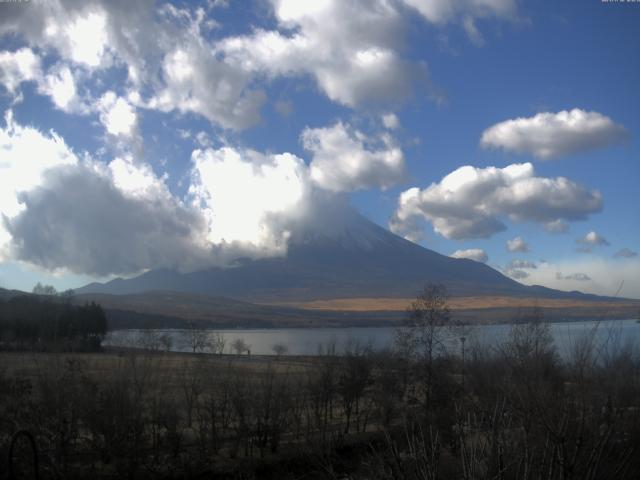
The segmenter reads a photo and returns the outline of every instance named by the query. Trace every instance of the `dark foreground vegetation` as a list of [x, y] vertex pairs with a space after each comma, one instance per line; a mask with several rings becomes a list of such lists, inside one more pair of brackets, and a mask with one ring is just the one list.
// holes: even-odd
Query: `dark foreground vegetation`
[[0, 354], [0, 473], [12, 468], [16, 478], [34, 478], [35, 463], [29, 437], [34, 440], [40, 478], [55, 478], [390, 479], [636, 479], [640, 477], [640, 357], [634, 348], [612, 337], [607, 345], [595, 344], [591, 335], [576, 342], [571, 356], [559, 358], [546, 325], [535, 314], [513, 329], [508, 342], [495, 349], [480, 349], [459, 326], [447, 331], [461, 340], [454, 351], [446, 351], [441, 325], [448, 323], [446, 299], [437, 288], [427, 289], [411, 308], [407, 327], [399, 330], [395, 351], [375, 352], [353, 341], [341, 355], [329, 344], [313, 358], [230, 355], [179, 354], [129, 350], [79, 354], [11, 352]]

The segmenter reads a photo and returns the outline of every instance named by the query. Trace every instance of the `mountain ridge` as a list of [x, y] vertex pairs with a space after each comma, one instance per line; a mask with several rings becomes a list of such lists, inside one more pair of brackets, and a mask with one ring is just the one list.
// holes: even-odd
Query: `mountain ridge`
[[77, 289], [77, 293], [131, 294], [162, 290], [227, 297], [257, 303], [270, 303], [360, 297], [387, 297], [398, 298], [413, 297], [426, 283], [435, 282], [444, 284], [452, 296], [539, 296], [545, 298], [607, 298], [579, 292], [567, 292], [540, 286], [525, 286], [485, 264], [466, 259], [452, 258], [423, 247], [398, 236], [353, 211], [339, 214], [341, 219], [329, 229], [303, 226], [292, 233], [287, 256], [252, 260], [240, 259], [235, 266], [210, 268], [187, 273], [181, 273], [167, 269], [152, 270], [128, 279], [118, 278], [105, 283], [93, 283]]

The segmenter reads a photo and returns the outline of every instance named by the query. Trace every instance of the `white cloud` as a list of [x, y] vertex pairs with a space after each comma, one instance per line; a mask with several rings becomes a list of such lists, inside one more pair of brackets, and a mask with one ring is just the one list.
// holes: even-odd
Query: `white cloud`
[[398, 207], [389, 220], [388, 225], [390, 230], [410, 241], [417, 243], [425, 239], [426, 235], [425, 236], [426, 219], [424, 215], [420, 215], [414, 214], [414, 209], [410, 207], [415, 204], [416, 199], [419, 195], [420, 190], [415, 187], [401, 193], [398, 200]]
[[473, 43], [477, 46], [484, 46], [485, 41], [483, 36], [477, 28], [475, 20], [471, 17], [465, 17], [463, 21], [463, 25], [464, 29], [472, 43]]
[[8, 13], [0, 24], [0, 34], [10, 33], [23, 35], [32, 45], [43, 48], [52, 48], [58, 51], [62, 56], [83, 67], [92, 68], [109, 63], [108, 52], [109, 37], [108, 32], [108, 16], [106, 10], [96, 2], [64, 2], [57, 0], [51, 0], [44, 4], [30, 5], [26, 8], [22, 6], [13, 10], [3, 9], [3, 13]]
[[530, 276], [529, 270], [538, 268], [535, 262], [519, 259], [515, 259], [510, 261], [502, 271], [506, 275], [517, 280], [527, 278]]
[[241, 68], [230, 64], [216, 54], [215, 44], [205, 38], [203, 31], [210, 25], [202, 9], [180, 10], [166, 3], [157, 9], [154, 1], [144, 0], [134, 3], [118, 1], [68, 2], [52, 0], [46, 4], [11, 10], [0, 22], [0, 35], [11, 33], [20, 36], [32, 46], [48, 51], [53, 50], [60, 55], [62, 66], [55, 77], [51, 77], [43, 89], [48, 94], [55, 94], [54, 100], [59, 108], [69, 111], [67, 106], [80, 78], [88, 79], [113, 66], [125, 66], [130, 84], [138, 91], [144, 91], [149, 97], [137, 101], [127, 100], [137, 106], [160, 110], [196, 113], [225, 128], [241, 129], [255, 124], [259, 118], [259, 110], [265, 98], [263, 92], [251, 89], [252, 75]]
[[0, 130], [0, 144], [7, 153], [0, 164], [0, 203], [4, 220], [0, 235], [2, 258], [28, 262], [53, 271], [58, 269], [91, 275], [130, 274], [153, 268], [168, 268], [190, 270], [227, 263], [241, 256], [260, 257], [286, 254], [291, 225], [304, 217], [310, 189], [308, 169], [302, 160], [290, 154], [266, 156], [252, 151], [241, 151], [228, 148], [193, 152], [193, 182], [190, 189], [191, 205], [184, 205], [170, 193], [164, 179], [157, 177], [149, 165], [133, 163], [130, 159], [117, 158], [106, 164], [86, 158], [81, 161], [55, 133], [48, 136], [34, 129], [17, 125], [8, 117], [8, 128]]
[[119, 97], [112, 91], [108, 91], [101, 97], [97, 103], [97, 107], [101, 123], [105, 126], [106, 131], [110, 134], [116, 136], [132, 137], [136, 134], [137, 126], [137, 116], [135, 108], [126, 99]]
[[473, 260], [478, 262], [485, 263], [488, 261], [488, 256], [484, 250], [475, 248], [473, 249], [457, 250], [450, 255], [453, 258], [464, 258]]
[[183, 205], [170, 194], [162, 181], [155, 178], [152, 185], [125, 189], [119, 188], [110, 169], [89, 160], [78, 164], [56, 167], [47, 171], [46, 179], [41, 186], [20, 194], [19, 199], [25, 206], [24, 211], [6, 223], [12, 238], [10, 251], [13, 258], [35, 264], [48, 270], [65, 269], [73, 272], [100, 276], [137, 273], [150, 268], [193, 269], [207, 265], [210, 257], [210, 246], [204, 240], [205, 222], [199, 212]]
[[617, 143], [627, 138], [628, 133], [623, 126], [615, 123], [609, 118], [597, 112], [590, 112], [576, 108], [570, 111], [561, 111], [557, 113], [540, 113], [532, 117], [507, 120], [494, 125], [483, 132], [480, 143], [483, 148], [500, 148], [504, 150], [521, 154], [529, 154], [541, 160], [546, 160], [562, 156], [574, 154], [600, 148]]
[[395, 232], [408, 238], [416, 234], [415, 228], [418, 220], [427, 220], [432, 223], [435, 231], [450, 239], [486, 238], [507, 228], [501, 218], [506, 217], [515, 222], [529, 221], [546, 224], [558, 220], [572, 221], [586, 219], [591, 214], [600, 211], [602, 207], [602, 196], [597, 190], [590, 190], [563, 177], [549, 178], [536, 176], [531, 163], [509, 165], [503, 168], [492, 167], [478, 168], [470, 166], [461, 167], [444, 177], [439, 183], [435, 183], [423, 190], [413, 188], [401, 193], [397, 208], [390, 221], [390, 228]]
[[393, 113], [388, 113], [381, 116], [384, 127], [390, 130], [394, 130], [400, 127], [400, 123], [398, 117]]
[[243, 151], [228, 147], [219, 149], [195, 150], [192, 155], [193, 168], [190, 192], [194, 205], [203, 210], [208, 222], [208, 240], [216, 245], [240, 246], [251, 251], [256, 256], [270, 256], [286, 254], [289, 234], [288, 224], [302, 213], [309, 191], [308, 169], [301, 159], [292, 154], [264, 155], [254, 151]]
[[229, 5], [229, 0], [207, 0], [207, 4], [210, 9], [221, 8], [227, 8]]
[[519, 280], [527, 278], [531, 275], [526, 271], [519, 269], [507, 269], [503, 271], [504, 274], [514, 279]]
[[42, 76], [40, 59], [30, 48], [23, 48], [14, 52], [8, 51], [0, 52], [0, 84], [5, 87], [9, 93], [14, 94], [22, 82], [27, 81], [36, 81]]
[[583, 237], [577, 238], [576, 243], [589, 246], [606, 246], [610, 245], [608, 241], [602, 236], [594, 231], [590, 231]]
[[213, 146], [213, 142], [212, 140], [206, 132], [203, 131], [199, 131], [195, 136], [195, 138], [199, 146], [203, 148], [209, 148]]
[[77, 86], [72, 71], [68, 66], [60, 64], [51, 68], [40, 82], [39, 87], [39, 92], [50, 97], [55, 107], [67, 113], [87, 113], [87, 107], [82, 103], [77, 94]]
[[616, 258], [633, 258], [638, 256], [638, 253], [628, 248], [622, 248], [614, 254], [615, 259]]
[[[601, 295], [612, 296], [620, 289], [619, 297], [640, 298], [640, 259], [636, 258], [628, 259], [623, 262], [613, 259], [609, 260], [593, 257], [581, 257], [574, 259], [565, 259], [540, 263], [536, 270], [530, 270], [530, 276], [523, 282], [529, 285], [543, 285], [550, 288], [556, 288], [562, 290], [574, 290]], [[572, 276], [575, 273], [583, 274], [578, 276]], [[571, 272], [565, 275], [561, 272]], [[592, 280], [585, 280], [587, 276]], [[562, 278], [558, 278], [559, 272]]]
[[471, 42], [481, 47], [484, 43], [484, 37], [477, 27], [477, 20], [489, 18], [515, 19], [517, 15], [517, 4], [515, 0], [460, 0], [456, 1], [446, 0], [403, 0], [405, 4], [415, 9], [428, 21], [437, 25], [442, 25], [456, 21], [460, 21]]
[[372, 138], [339, 121], [332, 126], [323, 128], [306, 128], [301, 135], [304, 148], [312, 153], [312, 160], [310, 164], [310, 173], [312, 181], [324, 189], [337, 192], [379, 187], [383, 189], [391, 187], [404, 179], [405, 173], [403, 152], [388, 135], [384, 134], [377, 138]]
[[194, 41], [170, 51], [164, 58], [162, 69], [164, 74], [165, 86], [157, 91], [153, 97], [145, 104], [146, 107], [166, 112], [176, 110], [182, 113], [193, 112], [201, 115], [224, 128], [243, 129], [256, 124], [260, 118], [259, 111], [266, 98], [265, 94], [259, 90], [250, 90], [246, 88], [250, 80], [249, 74], [224, 62], [217, 60], [210, 46]]
[[272, 0], [274, 12], [281, 31], [258, 29], [249, 35], [228, 38], [221, 42], [220, 48], [233, 61], [248, 71], [274, 76], [311, 75], [321, 90], [333, 101], [352, 107], [372, 102], [376, 103], [402, 100], [410, 93], [415, 82], [427, 80], [425, 66], [404, 60], [399, 53], [403, 33], [404, 19], [394, 4], [383, 0], [346, 2], [339, 0], [328, 0], [320, 2], [301, 2], [297, 0]]
[[568, 224], [561, 219], [545, 223], [545, 230], [551, 233], [564, 233], [568, 232], [569, 228]]
[[[120, 0], [95, 0], [88, 2], [51, 0], [25, 8], [5, 8], [0, 23], [0, 35], [13, 34], [46, 55], [54, 51], [67, 69], [50, 78], [49, 83], [56, 81], [54, 102], [66, 111], [73, 109], [72, 84], [77, 94], [110, 67], [124, 68], [127, 73], [127, 86], [145, 95], [132, 105], [165, 112], [194, 113], [225, 129], [241, 130], [257, 124], [266, 96], [259, 85], [276, 77], [311, 77], [323, 93], [333, 101], [350, 107], [394, 105], [419, 90], [437, 98], [442, 97], [429, 82], [426, 64], [404, 57], [404, 38], [410, 16], [419, 11], [427, 21], [439, 23], [462, 17], [468, 23], [484, 17], [507, 18], [510, 1], [474, 0], [449, 8], [439, 4], [432, 15], [420, 2], [412, 2], [415, 9], [403, 7], [400, 1], [374, 0], [302, 2], [295, 0], [271, 0], [272, 29], [255, 28], [250, 34], [226, 37], [209, 34], [217, 25], [202, 6], [175, 6], [170, 3], [157, 4], [152, 0], [141, 0], [133, 3]], [[21, 79], [29, 79], [29, 71], [13, 68], [11, 88]], [[276, 107], [284, 113], [290, 110], [284, 103]], [[53, 84], [47, 90], [53, 94]]]
[[[99, 11], [95, 11], [77, 17], [70, 22], [62, 26], [57, 23], [58, 19], [51, 19], [49, 25], [45, 31], [45, 35], [55, 37], [62, 40], [66, 45], [61, 49], [67, 49], [69, 57], [75, 62], [84, 64], [90, 67], [98, 67], [103, 61], [107, 47], [108, 38], [106, 29], [107, 25], [107, 20], [105, 12]], [[62, 29], [62, 34], [58, 36], [58, 29]]]
[[223, 128], [239, 130], [254, 126], [260, 119], [260, 109], [266, 99], [264, 92], [256, 87], [256, 77], [240, 66], [228, 61], [218, 49], [217, 43], [209, 38], [207, 31], [213, 26], [202, 9], [180, 9], [165, 3], [158, 12], [141, 1], [131, 13], [129, 3], [114, 7], [108, 4], [111, 25], [110, 32], [114, 39], [116, 54], [127, 64], [130, 81], [142, 91], [149, 91], [148, 97], [133, 103], [140, 107], [167, 112], [194, 113]]
[[529, 252], [529, 247], [526, 241], [522, 237], [518, 236], [506, 242], [506, 247], [509, 252]]
[[510, 261], [507, 265], [507, 269], [536, 269], [537, 267], [536, 263], [528, 260], [516, 259]]
[[135, 273], [145, 269], [163, 267], [181, 269], [197, 268], [212, 261], [211, 246], [206, 240], [206, 225], [204, 217], [200, 212], [184, 205], [170, 193], [163, 179], [157, 177], [149, 166], [118, 158], [107, 164], [95, 161], [86, 156], [78, 157], [55, 132], [45, 134], [33, 128], [17, 125], [9, 112], [6, 117], [7, 127], [0, 129], [0, 148], [4, 152], [0, 162], [0, 259], [25, 261], [53, 271], [58, 269], [95, 275]]
[[153, 171], [150, 165], [142, 163], [136, 164], [130, 159], [116, 157], [107, 166], [108, 171], [100, 169], [100, 172], [111, 178], [115, 187], [122, 192], [131, 197], [146, 197], [167, 196], [168, 192], [163, 182], [164, 178], [158, 178]]
[[[44, 172], [48, 169], [56, 166], [74, 164], [78, 161], [77, 157], [60, 136], [53, 131], [46, 135], [31, 127], [20, 126], [13, 120], [12, 111], [5, 113], [6, 128], [0, 128], [0, 149], [2, 153], [0, 160], [0, 215], [4, 218], [11, 219], [25, 209], [18, 199], [18, 192], [30, 190], [42, 184], [44, 180]], [[6, 251], [10, 236], [0, 221], [0, 258], [6, 257]]]
[[6, 129], [0, 129], [0, 146], [6, 153], [0, 161], [0, 202], [3, 218], [0, 240], [3, 259], [30, 263], [50, 271], [60, 270], [89, 275], [131, 274], [153, 268], [193, 270], [213, 265], [226, 265], [242, 257], [256, 258], [285, 255], [293, 231], [312, 231], [323, 235], [346, 207], [338, 201], [343, 197], [316, 187], [311, 180], [310, 169], [303, 160], [289, 153], [269, 154], [229, 147], [194, 151], [187, 205], [168, 190], [166, 176], [158, 177], [150, 165], [134, 161], [130, 156], [116, 158], [107, 163], [94, 160], [87, 154], [78, 157], [55, 133], [47, 135], [33, 128], [17, 125], [8, 113]]
[[[199, 11], [192, 15], [186, 12], [189, 28], [184, 31], [166, 27], [161, 49], [158, 53], [161, 58], [162, 83], [158, 86], [154, 78], [151, 84], [155, 87], [152, 97], [143, 105], [147, 108], [155, 109], [165, 112], [177, 111], [181, 113], [194, 113], [202, 116], [215, 124], [227, 129], [241, 130], [255, 125], [260, 119], [260, 110], [267, 98], [262, 90], [251, 86], [254, 79], [251, 73], [227, 60], [216, 51], [216, 44], [206, 41], [201, 30], [204, 19]], [[135, 68], [142, 70], [144, 66]]]
[[458, 17], [463, 18], [479, 18], [491, 16], [504, 17], [511, 17], [515, 15], [517, 10], [517, 6], [515, 0], [460, 0], [456, 1], [446, 0], [402, 0], [408, 5], [414, 8], [429, 21], [436, 24], [449, 22]]
[[57, 72], [47, 75], [44, 88], [45, 92], [51, 96], [52, 100], [57, 107], [64, 111], [66, 111], [76, 95], [76, 87], [70, 69], [67, 67], [63, 67]]
[[8, 51], [0, 52], [0, 80], [10, 95], [15, 99], [20, 98], [18, 89], [22, 82], [35, 82], [39, 93], [50, 97], [55, 107], [67, 113], [73, 112], [78, 113], [86, 111], [86, 107], [80, 101], [77, 95], [77, 87], [71, 70], [67, 65], [57, 64], [49, 67], [44, 73], [40, 57], [28, 48], [23, 48], [14, 52]]
[[591, 277], [585, 273], [579, 272], [569, 274], [565, 275], [560, 272], [556, 272], [556, 279], [561, 280], [567, 280], [581, 282], [591, 281]]

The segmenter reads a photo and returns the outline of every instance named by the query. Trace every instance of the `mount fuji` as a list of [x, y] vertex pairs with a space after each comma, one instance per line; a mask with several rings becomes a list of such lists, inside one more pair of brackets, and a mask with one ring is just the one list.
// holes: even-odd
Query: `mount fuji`
[[377, 225], [350, 208], [334, 214], [335, 222], [323, 222], [322, 228], [307, 226], [291, 233], [287, 256], [253, 260], [239, 257], [231, 267], [219, 267], [184, 273], [164, 269], [152, 270], [130, 279], [118, 278], [105, 283], [93, 283], [78, 289], [76, 293], [133, 294], [149, 291], [170, 291], [226, 297], [261, 303], [271, 303], [352, 298], [412, 298], [427, 282], [436, 282], [444, 284], [452, 296], [507, 296], [557, 298], [594, 297], [576, 292], [563, 292], [538, 286], [525, 286], [507, 277], [487, 265], [472, 260], [451, 258], [408, 241]]

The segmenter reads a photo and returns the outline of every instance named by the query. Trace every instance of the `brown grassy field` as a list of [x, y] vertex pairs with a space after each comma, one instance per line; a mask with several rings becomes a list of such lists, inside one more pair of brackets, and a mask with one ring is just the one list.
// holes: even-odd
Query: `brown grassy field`
[[[485, 309], [502, 308], [531, 308], [537, 306], [541, 308], [575, 308], [610, 307], [617, 308], [624, 307], [640, 309], [640, 301], [622, 301], [614, 302], [587, 300], [563, 299], [549, 299], [530, 297], [508, 297], [484, 296], [482, 297], [453, 297], [449, 299], [449, 306], [451, 310]], [[412, 298], [341, 298], [339, 299], [318, 300], [306, 302], [290, 302], [282, 305], [298, 308], [313, 310], [342, 311], [404, 311], [413, 300]]]
[[[281, 301], [258, 304], [200, 295], [158, 291], [132, 295], [80, 295], [77, 302], [96, 301], [107, 310], [111, 328], [136, 328], [153, 326], [157, 328], [182, 327], [185, 322], [197, 322], [209, 327], [224, 328], [263, 328], [369, 326], [394, 325], [401, 321], [407, 308], [412, 303], [413, 298], [373, 297], [340, 298], [305, 301]], [[614, 301], [595, 299], [556, 299], [529, 297], [484, 296], [452, 297], [447, 301], [455, 320], [482, 323], [507, 323], [518, 319], [535, 307], [542, 308], [545, 318], [552, 321], [595, 319], [624, 319], [635, 318], [640, 311], [640, 301], [627, 299]], [[163, 318], [139, 318], [135, 315], [158, 315]], [[167, 319], [172, 322], [163, 323]]]
[[183, 371], [201, 366], [205, 363], [208, 368], [220, 368], [233, 362], [234, 367], [239, 368], [246, 374], [260, 374], [270, 366], [288, 373], [302, 372], [313, 363], [313, 358], [288, 356], [278, 359], [274, 356], [244, 355], [207, 355], [173, 352], [151, 352], [142, 350], [107, 347], [103, 353], [58, 353], [36, 352], [0, 352], [0, 372], [6, 376], [36, 379], [44, 372], [57, 368], [66, 368], [70, 362], [81, 362], [85, 373], [92, 379], [112, 379], [131, 367], [132, 359], [142, 363], [150, 361], [156, 371], [163, 372], [164, 378], [177, 380]]

